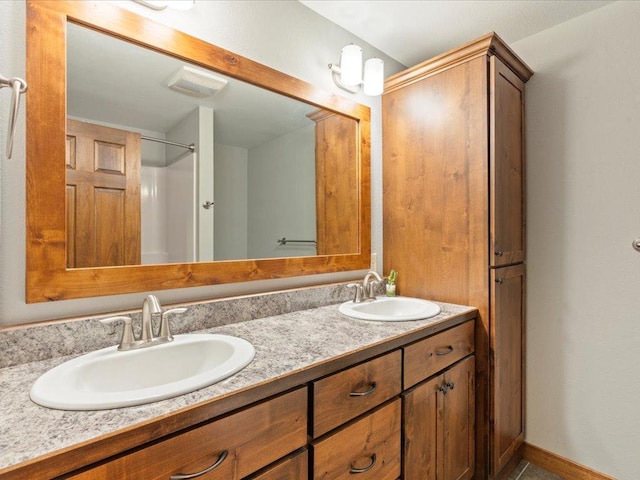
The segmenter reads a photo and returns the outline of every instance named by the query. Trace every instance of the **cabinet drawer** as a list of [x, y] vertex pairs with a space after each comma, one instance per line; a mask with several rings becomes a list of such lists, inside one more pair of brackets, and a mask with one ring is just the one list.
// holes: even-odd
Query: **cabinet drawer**
[[169, 480], [172, 475], [202, 472], [216, 463], [220, 464], [199, 478], [210, 480], [237, 480], [248, 475], [305, 445], [307, 440], [307, 394], [306, 387], [291, 392], [248, 408], [205, 425], [108, 462], [69, 478], [76, 480], [111, 480], [115, 479], [140, 480]]
[[377, 406], [401, 392], [401, 350], [393, 352], [317, 381], [313, 383], [313, 438], [317, 437]]
[[474, 322], [470, 321], [410, 345], [404, 348], [404, 388], [407, 389], [468, 355], [474, 351]]
[[281, 461], [275, 465], [256, 475], [251, 477], [250, 480], [308, 480], [308, 451], [306, 450]]
[[313, 480], [339, 480], [354, 479], [355, 472], [358, 480], [396, 480], [400, 475], [401, 425], [401, 400], [397, 399], [391, 403], [369, 414], [331, 435], [319, 441], [313, 445], [314, 460], [313, 475]]

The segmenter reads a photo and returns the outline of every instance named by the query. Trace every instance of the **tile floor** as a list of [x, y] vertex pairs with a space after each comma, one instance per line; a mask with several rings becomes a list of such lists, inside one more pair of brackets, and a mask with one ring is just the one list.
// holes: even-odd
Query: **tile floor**
[[561, 477], [540, 468], [524, 460], [516, 467], [513, 473], [509, 476], [508, 480], [563, 480]]

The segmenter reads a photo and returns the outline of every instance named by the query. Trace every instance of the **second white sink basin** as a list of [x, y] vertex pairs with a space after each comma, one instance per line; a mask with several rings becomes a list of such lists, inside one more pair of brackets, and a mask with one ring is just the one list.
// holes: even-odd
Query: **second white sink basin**
[[407, 321], [424, 319], [432, 317], [439, 314], [441, 310], [440, 306], [433, 302], [421, 299], [410, 297], [396, 296], [392, 297], [380, 296], [373, 301], [368, 301], [357, 303], [351, 301], [343, 303], [338, 307], [341, 313], [350, 317], [359, 319], [390, 322], [395, 321]]
[[193, 391], [220, 381], [236, 373], [248, 365], [254, 357], [254, 347], [246, 340], [230, 336], [214, 334], [187, 334], [175, 336], [172, 342], [130, 351], [118, 351], [116, 346], [103, 349], [75, 358], [48, 371], [37, 380], [31, 389], [30, 396], [34, 402], [46, 407], [65, 410], [97, 410], [139, 405], [169, 398]]

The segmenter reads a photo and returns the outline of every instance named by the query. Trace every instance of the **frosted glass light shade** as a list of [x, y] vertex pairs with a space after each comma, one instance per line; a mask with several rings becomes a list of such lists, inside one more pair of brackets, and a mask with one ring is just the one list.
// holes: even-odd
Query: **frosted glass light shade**
[[374, 58], [376, 57], [366, 60], [364, 67], [364, 94], [371, 96], [381, 95], [383, 93], [384, 85], [384, 63], [382, 59]]
[[353, 44], [344, 47], [341, 54], [340, 67], [341, 72], [340, 79], [343, 84], [349, 86], [356, 86], [362, 84], [362, 49], [358, 46]]

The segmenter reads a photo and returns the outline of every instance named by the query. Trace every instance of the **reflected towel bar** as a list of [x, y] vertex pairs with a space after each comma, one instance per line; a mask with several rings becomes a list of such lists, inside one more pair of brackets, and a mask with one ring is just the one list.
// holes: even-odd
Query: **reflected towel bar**
[[288, 239], [284, 237], [282, 238], [277, 240], [278, 245], [285, 245], [288, 243], [310, 243], [317, 244], [317, 240], [298, 240]]
[[157, 138], [141, 135], [141, 139], [165, 144], [184, 148], [188, 149], [193, 152], [194, 150], [195, 152], [195, 145], [193, 144], [188, 144], [190, 145], [185, 144]]

